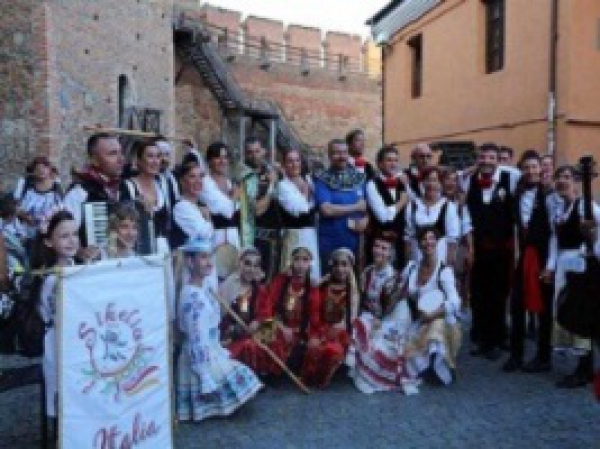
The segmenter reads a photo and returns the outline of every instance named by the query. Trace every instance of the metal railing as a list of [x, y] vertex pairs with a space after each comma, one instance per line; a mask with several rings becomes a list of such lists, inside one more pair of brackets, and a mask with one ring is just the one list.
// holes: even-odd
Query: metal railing
[[190, 38], [177, 45], [178, 52], [187, 59], [191, 59], [204, 64], [203, 75], [208, 88], [216, 95], [221, 107], [227, 110], [248, 110], [272, 116], [277, 118], [277, 130], [276, 135], [277, 143], [280, 148], [297, 148], [303, 151], [309, 159], [318, 159], [319, 154], [306, 145], [281, 108], [275, 102], [260, 98], [256, 98], [249, 92], [243, 89], [232, 74], [229, 67], [223, 60], [227, 58], [227, 54], [219, 49], [219, 41], [215, 42], [204, 23], [196, 20], [189, 20], [182, 14], [174, 23], [174, 30], [179, 31], [184, 31]]
[[379, 71], [370, 71], [369, 68], [373, 66], [379, 66], [380, 61], [376, 59], [353, 59], [349, 55], [340, 53], [336, 54], [330, 54], [324, 49], [317, 50], [289, 45], [285, 43], [268, 40], [263, 36], [255, 36], [234, 32], [227, 28], [214, 25], [203, 20], [202, 24], [209, 33], [212, 39], [216, 42], [220, 52], [230, 61], [234, 59], [239, 55], [248, 56], [259, 60], [262, 67], [267, 68], [273, 63], [285, 63], [299, 66], [301, 73], [308, 74], [312, 68], [325, 69], [343, 75], [349, 74], [376, 75]]

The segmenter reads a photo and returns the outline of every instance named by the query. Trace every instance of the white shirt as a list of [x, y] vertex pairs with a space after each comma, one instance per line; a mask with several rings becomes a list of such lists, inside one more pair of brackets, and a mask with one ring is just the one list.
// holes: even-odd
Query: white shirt
[[525, 228], [527, 228], [531, 219], [538, 191], [538, 186], [524, 191], [520, 199], [519, 205], [519, 209], [521, 220]]
[[[202, 191], [199, 198], [201, 202], [205, 204], [209, 210], [211, 214], [223, 216], [228, 219], [232, 218], [238, 208], [238, 204], [227, 195], [221, 191], [217, 184], [211, 176], [207, 175], [204, 179]], [[228, 180], [228, 189], [232, 187], [231, 181]]]
[[[307, 198], [302, 194], [296, 185], [288, 178], [286, 177], [278, 181], [276, 188], [276, 198], [281, 207], [293, 216], [298, 217], [299, 215], [308, 213], [314, 206], [314, 201], [313, 197]], [[306, 180], [309, 183], [312, 192], [313, 188], [312, 179], [308, 176]]]
[[406, 237], [412, 239], [416, 239], [417, 226], [421, 227], [427, 225], [432, 225], [436, 223], [444, 205], [447, 204], [445, 219], [445, 224], [446, 238], [448, 242], [456, 242], [461, 235], [461, 227], [456, 204], [442, 197], [433, 206], [427, 206], [420, 197], [410, 203], [406, 210]]
[[[566, 209], [564, 201], [558, 194], [554, 193], [547, 197], [546, 202], [546, 206], [548, 209], [550, 224], [552, 232], [550, 242], [549, 254], [546, 267], [550, 271], [555, 271], [558, 259], [558, 255], [561, 250], [558, 246], [558, 241], [556, 233], [556, 226], [561, 223], [567, 220], [571, 213], [575, 204], [575, 201]], [[592, 205], [593, 216], [596, 223], [600, 223], [600, 207], [595, 201]], [[584, 208], [583, 201], [579, 201], [579, 208], [578, 212], [581, 218], [584, 216]], [[600, 239], [596, 236], [595, 248], [599, 245]]]
[[452, 202], [456, 207], [460, 222], [460, 236], [461, 238], [469, 234], [473, 231], [473, 228], [471, 216], [467, 206], [464, 204], [458, 204], [453, 201]]
[[[382, 198], [374, 180], [370, 180], [367, 184], [366, 189], [366, 196], [367, 202], [371, 210], [379, 222], [382, 223], [390, 222], [394, 220], [399, 212], [397, 210], [395, 204], [387, 206]], [[400, 198], [396, 198], [397, 188], [393, 187], [388, 189], [394, 201], [398, 201]], [[408, 188], [405, 189], [408, 196]]]
[[88, 196], [88, 192], [84, 189], [78, 184], [70, 189], [65, 196], [63, 200], [64, 207], [72, 214], [77, 225], [77, 227], [80, 227], [82, 223], [82, 209], [83, 205], [87, 200]]
[[176, 203], [173, 209], [173, 217], [176, 223], [187, 236], [191, 238], [199, 237], [207, 239], [212, 237], [214, 232], [212, 223], [206, 220], [197, 206], [188, 200], [183, 198], [178, 202]]
[[445, 320], [450, 324], [455, 323], [461, 306], [461, 300], [456, 289], [454, 273], [451, 267], [445, 266], [440, 272], [440, 267], [441, 261], [438, 261], [436, 267], [431, 276], [424, 285], [418, 286], [418, 276], [419, 264], [414, 262], [410, 263], [404, 270], [402, 276], [404, 282], [408, 282], [408, 291], [409, 295], [418, 299], [422, 295], [437, 290], [441, 289], [445, 296], [444, 306], [446, 313]]

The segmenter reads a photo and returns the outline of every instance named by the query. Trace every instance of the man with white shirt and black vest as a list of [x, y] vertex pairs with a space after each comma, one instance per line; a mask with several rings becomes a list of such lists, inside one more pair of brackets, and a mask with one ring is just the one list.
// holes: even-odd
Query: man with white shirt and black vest
[[104, 202], [110, 205], [118, 202], [119, 188], [123, 171], [125, 160], [121, 144], [116, 136], [104, 133], [98, 133], [93, 135], [88, 139], [87, 148], [89, 163], [84, 169], [73, 173], [73, 183], [67, 192], [63, 201], [65, 206], [73, 215], [76, 222], [80, 227], [80, 236], [82, 240], [82, 248], [78, 254], [82, 259], [89, 260], [98, 256], [100, 249], [88, 245], [82, 216], [84, 203], [97, 202]]
[[421, 184], [423, 171], [432, 166], [435, 165], [433, 159], [433, 151], [428, 143], [420, 143], [416, 145], [411, 154], [411, 160], [412, 162], [410, 167], [404, 171], [408, 181], [408, 187], [414, 196], [419, 197], [423, 194]]
[[371, 220], [370, 235], [381, 235], [385, 232], [393, 232], [396, 236], [394, 247], [395, 253], [394, 266], [398, 269], [402, 269], [405, 263], [404, 246], [403, 240], [405, 224], [404, 213], [409, 197], [406, 185], [406, 177], [399, 169], [399, 157], [397, 148], [390, 146], [385, 146], [379, 150], [376, 159], [379, 173], [367, 182], [366, 194]]
[[[550, 273], [545, 269], [549, 253], [550, 238], [552, 233], [548, 209], [548, 191], [542, 183], [541, 170], [541, 158], [535, 150], [528, 150], [523, 155], [519, 164], [523, 175], [515, 193], [515, 211], [519, 253], [519, 257], [515, 274], [510, 309], [511, 322], [510, 343], [510, 357], [503, 366], [503, 371], [508, 372], [522, 371], [532, 373], [548, 372], [551, 368], [551, 352], [552, 304], [553, 292]], [[538, 318], [537, 339], [537, 352], [535, 357], [527, 363], [523, 364], [525, 337], [526, 312], [535, 314]]]
[[501, 356], [500, 348], [504, 345], [506, 334], [506, 303], [510, 289], [510, 275], [514, 265], [514, 194], [519, 177], [517, 173], [498, 166], [498, 155], [499, 149], [495, 144], [485, 143], [479, 149], [476, 170], [466, 179], [466, 204], [472, 220], [473, 229], [474, 255], [471, 283], [471, 299], [473, 319], [471, 333], [471, 338], [479, 347], [470, 354], [477, 356], [482, 356], [490, 360], [498, 360]]

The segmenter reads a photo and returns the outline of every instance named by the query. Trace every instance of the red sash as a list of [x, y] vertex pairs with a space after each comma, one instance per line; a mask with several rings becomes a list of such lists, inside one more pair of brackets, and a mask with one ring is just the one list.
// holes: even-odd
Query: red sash
[[544, 307], [542, 289], [540, 283], [540, 278], [541, 270], [539, 256], [537, 251], [533, 246], [528, 246], [524, 249], [523, 260], [523, 292], [525, 303], [525, 309], [530, 312], [537, 313], [542, 313]]

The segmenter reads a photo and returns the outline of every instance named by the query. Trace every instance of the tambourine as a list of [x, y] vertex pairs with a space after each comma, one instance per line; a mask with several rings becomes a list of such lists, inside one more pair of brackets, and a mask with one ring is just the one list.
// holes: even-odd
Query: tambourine
[[214, 257], [217, 276], [221, 279], [225, 279], [237, 269], [239, 256], [239, 251], [234, 245], [227, 243], [223, 243], [216, 248]]
[[443, 304], [445, 299], [445, 295], [439, 290], [435, 290], [424, 294], [420, 296], [418, 300], [417, 307], [419, 311], [425, 313], [430, 314], [434, 312], [440, 308]]

